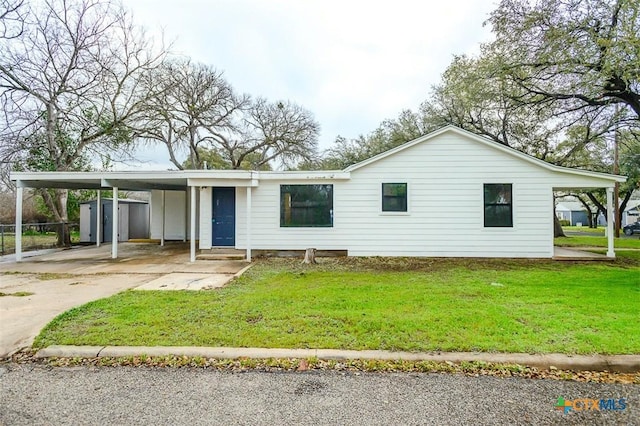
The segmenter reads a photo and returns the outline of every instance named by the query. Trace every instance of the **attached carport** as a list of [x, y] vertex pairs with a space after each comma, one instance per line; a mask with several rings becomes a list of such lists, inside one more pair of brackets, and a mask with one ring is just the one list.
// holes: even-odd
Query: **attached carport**
[[[97, 221], [97, 231], [96, 245], [100, 247], [102, 232], [112, 232], [111, 255], [113, 259], [118, 259], [118, 191], [122, 190], [135, 191], [142, 191], [161, 190], [164, 196], [164, 191], [179, 191], [188, 192], [188, 177], [178, 173], [168, 171], [164, 172], [129, 172], [17, 172], [11, 174], [11, 180], [15, 181], [17, 186], [16, 209], [16, 230], [22, 230], [23, 192], [25, 188], [42, 189], [58, 188], [63, 189], [97, 190], [97, 216], [101, 218], [101, 190], [113, 190], [113, 201], [112, 205], [113, 213], [112, 230], [101, 230], [101, 221]], [[190, 213], [192, 232], [190, 236], [193, 250], [193, 259], [195, 259], [195, 212], [192, 201]], [[16, 261], [22, 261], [22, 232], [16, 232], [15, 253]], [[163, 196], [162, 209], [162, 225], [164, 228], [165, 207]], [[164, 229], [163, 231], [160, 245], [164, 245]], [[196, 192], [192, 189], [192, 196]]]
[[[214, 171], [210, 170], [187, 170], [183, 171], [165, 171], [143, 172], [139, 171], [105, 172], [15, 172], [11, 174], [11, 180], [15, 181], [17, 186], [16, 209], [16, 230], [22, 229], [22, 204], [24, 188], [32, 188], [88, 189], [97, 191], [97, 217], [100, 217], [101, 190], [113, 190], [113, 208], [111, 255], [113, 259], [118, 259], [118, 190], [139, 191], [161, 190], [161, 245], [165, 245], [165, 230], [166, 214], [165, 191], [185, 191], [187, 217], [184, 234], [185, 238], [189, 234], [190, 244], [190, 261], [195, 263], [196, 255], [198, 195], [197, 189], [207, 186], [247, 187], [247, 209], [251, 210], [251, 187], [257, 186], [257, 172], [238, 170]], [[16, 231], [16, 261], [22, 261], [22, 234]], [[247, 259], [251, 259], [251, 221], [247, 220], [246, 227], [247, 241]], [[110, 232], [97, 225], [96, 245], [100, 245], [102, 232]]]
[[[614, 241], [614, 220], [611, 219], [615, 217], [614, 188], [616, 182], [621, 183], [627, 179], [623, 176], [599, 174], [594, 172], [578, 171], [573, 170], [570, 172], [574, 175], [569, 179], [574, 180], [570, 185], [554, 186], [551, 190], [556, 191], [570, 192], [575, 190], [586, 191], [592, 191], [596, 189], [605, 189], [606, 193], [607, 223], [606, 233], [607, 239], [607, 249], [606, 256], [610, 258], [615, 258]], [[607, 180], [601, 179], [596, 186], [592, 181], [601, 177], [605, 177], [610, 178]], [[586, 180], [589, 183], [579, 184], [580, 178]], [[576, 175], [582, 175], [579, 179]]]

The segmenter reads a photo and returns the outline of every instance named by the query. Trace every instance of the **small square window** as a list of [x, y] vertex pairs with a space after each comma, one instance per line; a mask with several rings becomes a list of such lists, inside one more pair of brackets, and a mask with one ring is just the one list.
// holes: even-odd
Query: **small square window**
[[407, 205], [408, 207], [407, 198], [407, 183], [382, 183], [382, 212], [408, 212]]
[[512, 188], [512, 184], [484, 184], [484, 227], [513, 227]]

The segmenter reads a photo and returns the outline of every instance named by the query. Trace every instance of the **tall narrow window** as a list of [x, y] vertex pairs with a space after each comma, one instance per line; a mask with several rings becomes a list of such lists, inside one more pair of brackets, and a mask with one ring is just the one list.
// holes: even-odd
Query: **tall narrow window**
[[512, 188], [512, 184], [484, 184], [484, 227], [513, 227]]
[[382, 212], [407, 212], [407, 183], [382, 183]]
[[281, 196], [280, 227], [333, 227], [333, 185], [280, 185]]

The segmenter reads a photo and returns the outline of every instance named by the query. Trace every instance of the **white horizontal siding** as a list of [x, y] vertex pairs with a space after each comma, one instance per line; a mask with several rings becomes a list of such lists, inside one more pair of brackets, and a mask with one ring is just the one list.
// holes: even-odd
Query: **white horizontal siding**
[[[571, 175], [549, 170], [455, 133], [446, 133], [353, 171], [350, 180], [334, 181], [334, 226], [313, 228], [280, 228], [280, 184], [327, 184], [327, 180], [262, 180], [252, 191], [251, 244], [253, 249], [303, 249], [307, 248], [348, 250], [350, 255], [478, 257], [551, 257], [553, 253], [553, 212], [552, 187], [602, 186], [603, 181], [594, 178]], [[513, 212], [514, 226], [510, 228], [484, 228], [483, 183], [511, 183], [513, 187]], [[408, 182], [409, 214], [386, 214], [381, 211], [381, 186], [382, 182]], [[236, 194], [236, 248], [246, 248], [246, 189], [238, 188]]]
[[[350, 255], [401, 255], [471, 257], [550, 257], [552, 253], [551, 231], [552, 227], [551, 172], [457, 135], [443, 135], [438, 138], [416, 146], [352, 172], [350, 185], [340, 199], [346, 202], [354, 197], [353, 192], [364, 192], [373, 196], [345, 218], [348, 222], [346, 227], [353, 236], [348, 247]], [[514, 228], [484, 228], [483, 183], [511, 183], [513, 187], [513, 204]], [[380, 214], [379, 197], [380, 186], [383, 181], [409, 182], [410, 214], [406, 216], [388, 216]]]

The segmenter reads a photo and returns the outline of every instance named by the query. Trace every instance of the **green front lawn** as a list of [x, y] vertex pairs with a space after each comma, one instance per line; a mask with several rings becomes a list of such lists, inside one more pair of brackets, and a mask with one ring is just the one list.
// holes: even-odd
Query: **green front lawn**
[[640, 353], [639, 315], [640, 309], [640, 259], [634, 251], [616, 262], [571, 263], [550, 261], [437, 259], [360, 259], [322, 260], [322, 265], [305, 267], [296, 260], [277, 259], [260, 262], [239, 279], [223, 289], [198, 292], [127, 291], [68, 311], [51, 322], [36, 339], [34, 346], [41, 347], [56, 344], [91, 345], [181, 345], [251, 347], [372, 349], [419, 351], [471, 351], [597, 353], [619, 354]]
[[[556, 246], [571, 247], [600, 247], [607, 248], [607, 238], [603, 236], [602, 237], [592, 236], [570, 236], [568, 237], [563, 237], [555, 238], [554, 243]], [[614, 239], [614, 248], [623, 248], [640, 249], [640, 237], [636, 236], [628, 238], [618, 238]]]

